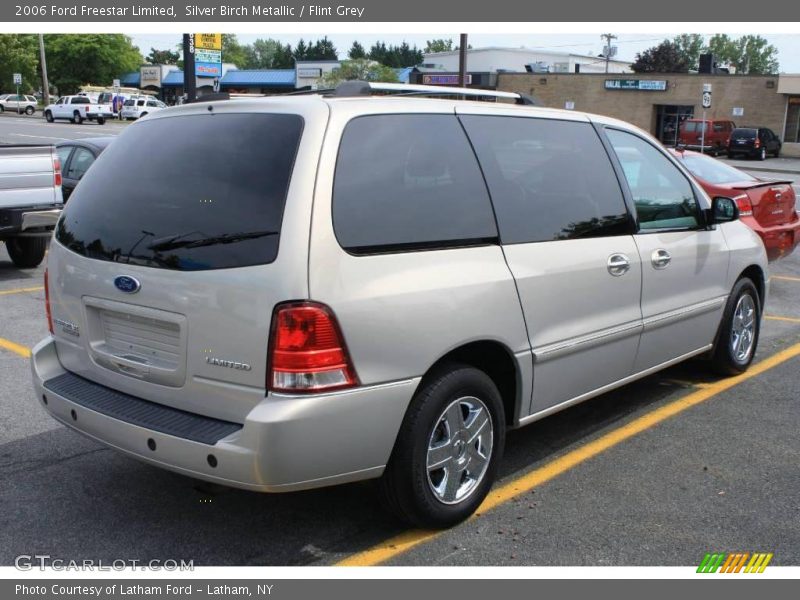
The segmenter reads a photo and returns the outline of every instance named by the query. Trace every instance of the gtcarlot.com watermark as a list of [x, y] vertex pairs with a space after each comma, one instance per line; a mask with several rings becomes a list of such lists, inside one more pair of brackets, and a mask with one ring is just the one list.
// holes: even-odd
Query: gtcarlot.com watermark
[[15, 558], [14, 566], [20, 571], [41, 570], [68, 571], [124, 571], [129, 569], [147, 571], [194, 571], [193, 560], [175, 559], [153, 559], [149, 560], [125, 559], [104, 560], [100, 559], [84, 559], [78, 560], [54, 558], [50, 555], [37, 554], [33, 555], [20, 555]]

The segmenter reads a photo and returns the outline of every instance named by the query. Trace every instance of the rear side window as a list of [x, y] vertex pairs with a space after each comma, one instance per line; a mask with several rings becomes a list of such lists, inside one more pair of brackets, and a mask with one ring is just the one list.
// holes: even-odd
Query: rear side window
[[73, 97], [71, 101], [71, 104], [90, 104], [91, 102], [89, 98], [82, 96], [78, 96], [80, 97]]
[[492, 197], [503, 243], [522, 243], [629, 234], [632, 228], [620, 186], [602, 143], [591, 125], [587, 123], [528, 118], [492, 116], [463, 116], [462, 120], [480, 160]]
[[333, 223], [337, 238], [342, 247], [354, 253], [442, 247], [481, 243], [496, 239], [497, 233], [490, 201], [477, 161], [461, 126], [454, 115], [408, 114], [364, 116], [354, 119], [347, 126], [342, 137], [336, 168], [333, 196]]
[[76, 189], [56, 228], [56, 239], [72, 251], [94, 259], [186, 271], [239, 267], [269, 263], [275, 261], [285, 201], [303, 125], [301, 116], [284, 114], [201, 114], [143, 121], [128, 128], [102, 153]]

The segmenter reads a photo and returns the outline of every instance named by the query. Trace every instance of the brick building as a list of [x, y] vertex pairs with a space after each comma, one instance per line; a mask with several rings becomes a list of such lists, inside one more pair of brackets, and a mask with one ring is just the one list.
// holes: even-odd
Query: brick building
[[779, 85], [779, 76], [742, 75], [672, 74], [663, 73], [618, 75], [614, 74], [499, 73], [496, 89], [532, 95], [540, 104], [548, 107], [572, 109], [615, 117], [634, 124], [648, 131], [667, 144], [674, 143], [677, 123], [686, 118], [702, 116], [701, 100], [704, 84], [712, 84], [712, 107], [705, 112], [708, 119], [731, 119], [738, 125], [767, 126], [784, 140], [784, 154], [800, 156], [800, 142], [795, 108], [800, 102], [800, 90], [794, 91], [795, 85]]

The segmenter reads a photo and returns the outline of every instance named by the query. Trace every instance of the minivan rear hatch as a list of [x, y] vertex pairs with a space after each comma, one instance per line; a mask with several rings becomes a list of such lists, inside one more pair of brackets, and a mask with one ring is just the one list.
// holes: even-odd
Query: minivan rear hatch
[[[98, 159], [78, 186], [58, 224], [48, 266], [54, 333], [61, 365], [82, 377], [139, 397], [211, 417], [240, 422], [265, 393], [267, 350], [272, 311], [277, 302], [306, 297], [307, 238], [299, 226], [299, 234], [285, 234], [287, 197], [310, 203], [314, 183], [292, 181], [296, 162], [301, 160], [305, 122], [303, 116], [286, 112], [239, 113], [209, 105], [186, 107], [172, 116], [151, 118], [130, 126]], [[318, 150], [309, 148], [302, 160], [316, 165]]]

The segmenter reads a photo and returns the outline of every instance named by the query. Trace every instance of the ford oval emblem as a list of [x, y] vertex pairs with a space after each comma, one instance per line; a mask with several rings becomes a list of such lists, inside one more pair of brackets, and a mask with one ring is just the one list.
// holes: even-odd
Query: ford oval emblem
[[128, 293], [134, 293], [138, 292], [141, 286], [140, 282], [136, 279], [132, 277], [123, 275], [121, 276], [117, 276], [114, 280], [114, 284], [116, 288], [123, 292]]

